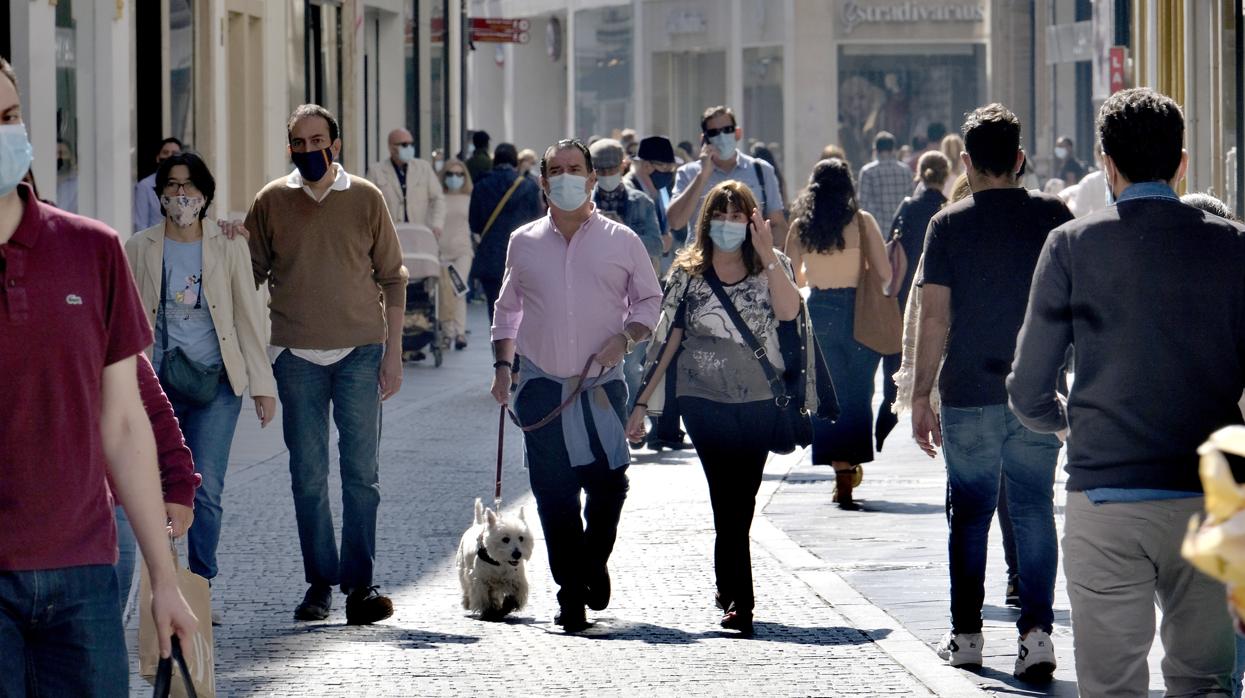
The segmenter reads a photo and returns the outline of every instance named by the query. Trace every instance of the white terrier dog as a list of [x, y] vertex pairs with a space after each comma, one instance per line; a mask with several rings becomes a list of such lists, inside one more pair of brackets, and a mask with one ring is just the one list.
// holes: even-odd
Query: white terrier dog
[[498, 621], [526, 604], [529, 589], [525, 571], [525, 561], [530, 559], [533, 549], [533, 540], [521, 507], [517, 519], [502, 519], [493, 510], [483, 507], [481, 500], [476, 498], [474, 509], [474, 524], [462, 535], [456, 559], [462, 591], [462, 606], [484, 620]]

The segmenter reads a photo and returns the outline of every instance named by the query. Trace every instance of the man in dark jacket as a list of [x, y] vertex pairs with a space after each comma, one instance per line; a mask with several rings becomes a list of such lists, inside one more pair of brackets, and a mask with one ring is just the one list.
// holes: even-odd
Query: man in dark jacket
[[[1145, 695], [1150, 680], [1146, 661], [1154, 636], [1154, 603], [1162, 608], [1163, 671], [1168, 695], [1228, 695], [1234, 660], [1232, 627], [1222, 585], [1197, 571], [1179, 553], [1189, 518], [1205, 507], [1198, 472], [1198, 446], [1220, 427], [1243, 422], [1237, 403], [1245, 383], [1245, 228], [1181, 203], [1172, 190], [1185, 175], [1184, 119], [1175, 101], [1143, 87], [1116, 93], [1102, 105], [1097, 122], [1107, 184], [1117, 204], [1054, 229], [1040, 256], [1008, 386], [1013, 411], [1031, 430], [1065, 435], [1068, 447], [1064, 564], [1072, 612], [1077, 679], [1082, 695]], [[1069, 345], [1074, 347], [1075, 382], [1067, 399], [1055, 393], [1056, 375]]]
[[466, 164], [473, 182], [478, 182], [488, 175], [495, 163], [489, 153], [490, 135], [481, 129], [472, 133], [472, 140], [473, 152]]
[[541, 216], [540, 195], [538, 186], [517, 171], [517, 150], [513, 144], [500, 143], [495, 150], [493, 170], [474, 185], [469, 204], [469, 228], [478, 242], [470, 276], [479, 280], [486, 293], [490, 323], [493, 315], [493, 308], [500, 292], [510, 234], [519, 227]]

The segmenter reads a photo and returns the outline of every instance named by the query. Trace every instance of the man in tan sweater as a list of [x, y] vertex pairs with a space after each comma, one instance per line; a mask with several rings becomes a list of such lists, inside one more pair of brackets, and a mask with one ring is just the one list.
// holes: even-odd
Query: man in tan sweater
[[[349, 624], [373, 623], [392, 615], [392, 603], [372, 585], [375, 551], [381, 402], [397, 392], [402, 383], [401, 334], [405, 295], [405, 276], [398, 239], [380, 191], [367, 180], [349, 174], [334, 160], [342, 148], [338, 123], [329, 111], [317, 105], [302, 105], [293, 112], [287, 125], [290, 152], [296, 170], [268, 184], [257, 194], [245, 221], [257, 285], [268, 282], [272, 327], [270, 354], [283, 408], [284, 437], [289, 451], [293, 494], [308, 591], [294, 613], [297, 620], [326, 619], [332, 606], [332, 586], [339, 584], [346, 599], [346, 619]], [[330, 402], [338, 432], [343, 495], [342, 545], [339, 557], [329, 505], [328, 488]]]

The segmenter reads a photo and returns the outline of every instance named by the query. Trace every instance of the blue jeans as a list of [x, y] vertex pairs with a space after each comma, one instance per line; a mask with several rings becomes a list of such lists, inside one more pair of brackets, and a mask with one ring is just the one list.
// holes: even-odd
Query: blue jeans
[[190, 405], [170, 396], [170, 401], [188, 446], [193, 456], [196, 470], [202, 477], [202, 483], [195, 493], [194, 520], [188, 534], [189, 570], [209, 580], [218, 575], [216, 554], [221, 530], [221, 498], [233, 438], [240, 412], [242, 398], [234, 393], [228, 381], [224, 379], [218, 387], [217, 395], [211, 402], [201, 406]]
[[856, 291], [853, 287], [836, 289], [814, 289], [808, 300], [808, 312], [824, 358], [833, 381], [841, 412], [836, 420], [813, 418], [814, 436], [812, 454], [813, 464], [828, 465], [836, 461], [857, 464], [872, 462], [874, 458], [873, 444], [872, 403], [876, 375], [881, 355], [856, 341], [854, 334], [855, 300]]
[[112, 565], [93, 565], [41, 571], [0, 572], [0, 696], [84, 696], [125, 698], [128, 694], [128, 662], [119, 606], [116, 577]]
[[1058, 551], [1053, 512], [1053, 484], [1060, 443], [1055, 435], [1039, 434], [1024, 428], [1006, 405], [965, 408], [942, 407], [942, 430], [948, 479], [947, 516], [950, 529], [949, 544], [952, 630], [959, 633], [980, 633], [989, 528], [997, 505], [1001, 477], [1006, 480], [1005, 494], [1017, 549], [1024, 552], [1018, 561], [1021, 613], [1016, 625], [1021, 634], [1035, 627], [1050, 633], [1053, 622], [1053, 600]]
[[[340, 361], [323, 367], [284, 350], [273, 365], [283, 409], [283, 434], [290, 456], [290, 473], [306, 581], [311, 585], [329, 586], [340, 584], [343, 592], [372, 585], [377, 513], [380, 497], [378, 474], [381, 409], [378, 383], [383, 344], [361, 345]], [[330, 402], [338, 432], [343, 504], [341, 552], [339, 557], [328, 497]]]
[[115, 506], [115, 513], [117, 528], [117, 536], [119, 552], [118, 561], [114, 567], [117, 579], [120, 606], [123, 616], [132, 583], [137, 560], [137, 541], [123, 507]]

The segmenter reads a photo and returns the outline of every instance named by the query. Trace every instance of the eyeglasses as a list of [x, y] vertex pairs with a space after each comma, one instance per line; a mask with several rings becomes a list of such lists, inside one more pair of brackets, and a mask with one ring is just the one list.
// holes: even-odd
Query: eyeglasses
[[200, 192], [193, 182], [188, 181], [184, 182], [180, 182], [168, 181], [164, 188], [165, 195], [194, 195]]
[[413, 142], [412, 141], [408, 141], [406, 142], [402, 142], [394, 144], [399, 147], [408, 147], [413, 146]]
[[734, 135], [737, 126], [731, 125], [718, 128], [709, 128], [704, 130], [705, 137], [712, 138], [722, 134], [727, 134]]

